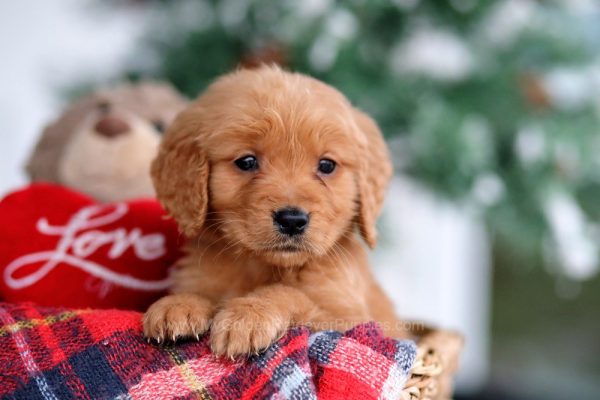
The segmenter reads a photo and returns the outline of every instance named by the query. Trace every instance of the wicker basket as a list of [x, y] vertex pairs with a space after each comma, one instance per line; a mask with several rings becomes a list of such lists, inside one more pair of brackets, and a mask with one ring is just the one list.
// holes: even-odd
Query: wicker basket
[[450, 399], [452, 395], [452, 382], [453, 376], [457, 369], [459, 357], [463, 346], [463, 337], [455, 332], [432, 329], [426, 329], [413, 332], [418, 346], [417, 355], [408, 380], [402, 394], [401, 400], [435, 400]]

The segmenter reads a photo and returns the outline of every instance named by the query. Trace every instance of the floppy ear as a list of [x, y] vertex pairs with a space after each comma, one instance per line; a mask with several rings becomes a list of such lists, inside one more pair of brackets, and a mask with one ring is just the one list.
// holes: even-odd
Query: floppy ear
[[151, 167], [151, 173], [155, 189], [159, 200], [168, 212], [177, 222], [181, 231], [188, 237], [192, 237], [199, 233], [205, 221], [208, 204], [208, 191], [209, 163], [198, 139], [201, 128], [197, 111], [192, 108], [182, 112], [168, 129], [159, 148], [159, 152]]
[[366, 139], [362, 145], [362, 162], [358, 177], [359, 199], [358, 222], [360, 233], [367, 245], [372, 248], [376, 246], [377, 234], [375, 224], [381, 210], [388, 184], [392, 175], [393, 171], [387, 146], [377, 125], [370, 117], [358, 109], [354, 109], [353, 114], [356, 124]]

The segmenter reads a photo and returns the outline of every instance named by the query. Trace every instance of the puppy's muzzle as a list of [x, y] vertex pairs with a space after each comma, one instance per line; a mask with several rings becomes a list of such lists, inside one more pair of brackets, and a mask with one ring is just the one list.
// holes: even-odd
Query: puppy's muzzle
[[306, 230], [309, 222], [309, 214], [297, 208], [292, 207], [281, 209], [273, 213], [273, 221], [280, 233], [289, 236], [293, 236], [301, 234]]

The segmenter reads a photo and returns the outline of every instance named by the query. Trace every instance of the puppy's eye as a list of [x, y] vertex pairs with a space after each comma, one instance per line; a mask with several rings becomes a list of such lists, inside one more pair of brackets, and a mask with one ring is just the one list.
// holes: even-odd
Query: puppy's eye
[[244, 171], [253, 171], [257, 169], [258, 169], [258, 161], [255, 156], [245, 156], [235, 160], [235, 162], [236, 166], [240, 169]]
[[323, 174], [330, 174], [334, 171], [336, 167], [336, 163], [332, 160], [328, 159], [320, 159], [318, 167], [318, 171]]

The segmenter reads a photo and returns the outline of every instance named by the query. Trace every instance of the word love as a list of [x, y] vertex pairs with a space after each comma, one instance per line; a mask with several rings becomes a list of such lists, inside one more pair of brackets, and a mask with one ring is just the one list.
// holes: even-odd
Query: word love
[[[120, 274], [87, 258], [98, 251], [103, 246], [110, 245], [107, 255], [109, 259], [117, 259], [131, 248], [136, 256], [142, 260], [154, 260], [166, 255], [165, 236], [159, 233], [143, 234], [139, 228], [133, 228], [129, 232], [124, 228], [118, 228], [111, 231], [104, 231], [97, 229], [115, 222], [127, 214], [129, 209], [127, 204], [119, 203], [111, 205], [94, 205], [83, 208], [73, 215], [66, 225], [51, 226], [46, 218], [40, 218], [36, 224], [37, 231], [43, 235], [60, 237], [55, 249], [23, 255], [10, 263], [4, 271], [4, 280], [11, 289], [21, 289], [33, 285], [41, 280], [61, 263], [84, 271], [107, 282], [133, 289], [145, 291], [163, 291], [169, 286], [171, 280], [147, 281], [138, 279], [130, 275]], [[28, 273], [16, 278], [17, 272], [28, 266]], [[30, 272], [35, 264], [40, 266]]]

